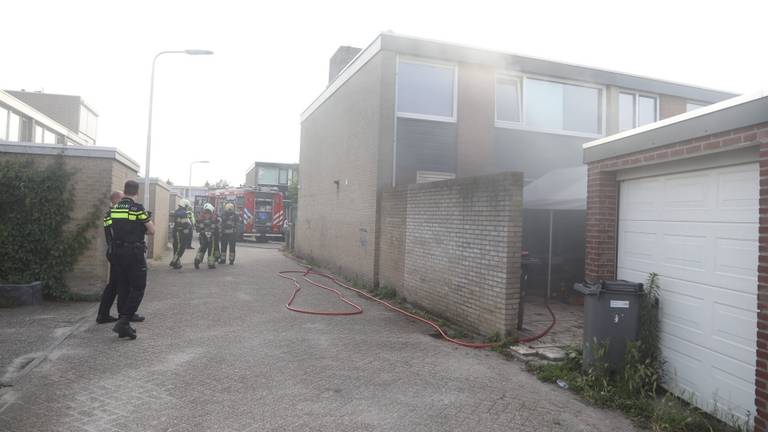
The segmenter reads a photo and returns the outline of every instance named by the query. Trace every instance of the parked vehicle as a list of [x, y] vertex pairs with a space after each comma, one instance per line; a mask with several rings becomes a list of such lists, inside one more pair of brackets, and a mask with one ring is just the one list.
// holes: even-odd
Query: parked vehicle
[[270, 238], [284, 240], [284, 227], [286, 218], [283, 193], [278, 191], [252, 188], [230, 188], [211, 191], [207, 198], [216, 208], [218, 213], [222, 213], [225, 203], [233, 203], [242, 220], [242, 226], [241, 239], [249, 239], [259, 241], [266, 241]]

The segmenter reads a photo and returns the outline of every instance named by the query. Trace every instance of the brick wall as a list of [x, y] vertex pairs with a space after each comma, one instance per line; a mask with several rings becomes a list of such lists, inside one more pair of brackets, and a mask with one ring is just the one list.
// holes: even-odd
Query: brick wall
[[378, 165], [381, 112], [385, 109], [381, 100], [382, 54], [372, 59], [307, 118], [302, 121], [298, 210], [297, 215], [295, 249], [299, 256], [311, 259], [329, 269], [370, 284], [375, 280], [375, 255], [377, 206], [379, 179]]
[[380, 259], [380, 283], [397, 287], [398, 293], [411, 302], [480, 334], [488, 335], [498, 331], [503, 334], [515, 334], [519, 295], [520, 253], [522, 242], [522, 173], [505, 173], [491, 176], [465, 178], [439, 182], [407, 185], [386, 193], [382, 198], [382, 237]]
[[764, 139], [760, 149], [760, 159], [759, 163], [760, 175], [759, 226], [759, 247], [757, 309], [758, 310], [757, 339], [756, 388], [756, 402], [757, 411], [755, 419], [755, 431], [768, 431], [768, 127], [759, 130], [757, 137]]
[[768, 122], [756, 125], [701, 137], [647, 150], [589, 163], [586, 241], [586, 278], [591, 279], [614, 279], [616, 274], [616, 240], [618, 209], [618, 183], [615, 175], [618, 170], [727, 151], [760, 145], [759, 263], [758, 268], [757, 307], [757, 327], [756, 400], [755, 431], [768, 431]]
[[378, 261], [379, 267], [378, 282], [379, 286], [391, 287], [403, 294], [406, 235], [406, 213], [408, 190], [406, 186], [394, 190], [383, 192], [380, 204], [380, 224], [379, 253]]
[[[150, 185], [150, 202], [145, 204], [145, 208], [152, 212], [152, 220], [155, 227], [155, 235], [147, 237], [147, 258], [159, 260], [163, 258], [168, 250], [169, 226], [169, 199], [170, 189], [168, 185], [161, 181], [155, 178], [151, 178]], [[144, 191], [144, 184], [140, 181], [139, 198], [143, 201]]]
[[[73, 271], [65, 277], [71, 292], [84, 295], [93, 296], [100, 294], [107, 280], [108, 274], [108, 263], [105, 257], [106, 248], [104, 239], [103, 226], [100, 220], [110, 203], [109, 196], [112, 190], [122, 190], [124, 181], [130, 178], [135, 179], [137, 167], [129, 162], [124, 162], [108, 155], [114, 155], [114, 149], [87, 148], [90, 156], [74, 156], [65, 154], [64, 158], [66, 167], [74, 172], [72, 196], [74, 203], [71, 224], [77, 224], [83, 222], [90, 211], [95, 208], [100, 209], [99, 219], [87, 233], [92, 239], [88, 248], [78, 260]], [[52, 146], [38, 145], [9, 145], [0, 147], [0, 159], [31, 159], [40, 166], [50, 164], [56, 156], [50, 150]]]

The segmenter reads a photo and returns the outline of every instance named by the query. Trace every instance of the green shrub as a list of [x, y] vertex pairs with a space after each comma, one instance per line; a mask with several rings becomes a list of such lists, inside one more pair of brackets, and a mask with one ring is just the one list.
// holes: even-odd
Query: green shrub
[[95, 207], [83, 223], [71, 225], [71, 216], [74, 204], [71, 184], [74, 173], [65, 168], [63, 156], [58, 156], [53, 162], [41, 168], [31, 160], [0, 160], [0, 242], [3, 246], [0, 250], [0, 283], [27, 283], [42, 280], [45, 294], [49, 297], [59, 299], [70, 298], [64, 279], [65, 274], [72, 270], [78, 258], [87, 248], [91, 240], [87, 234], [101, 214]]

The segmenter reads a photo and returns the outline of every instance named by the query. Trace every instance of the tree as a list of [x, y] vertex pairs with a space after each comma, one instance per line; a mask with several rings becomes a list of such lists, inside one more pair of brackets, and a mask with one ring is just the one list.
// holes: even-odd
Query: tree
[[295, 179], [291, 179], [290, 185], [289, 185], [287, 193], [287, 199], [291, 201], [293, 206], [296, 206], [298, 201], [298, 183]]
[[230, 187], [230, 183], [227, 181], [223, 179], [221, 179], [211, 186], [211, 187], [215, 189], [222, 189]]

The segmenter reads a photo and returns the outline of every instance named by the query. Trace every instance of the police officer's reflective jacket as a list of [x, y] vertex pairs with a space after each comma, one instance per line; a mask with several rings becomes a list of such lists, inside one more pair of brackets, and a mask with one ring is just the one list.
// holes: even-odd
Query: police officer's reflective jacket
[[112, 241], [111, 241], [113, 247], [133, 246], [144, 246], [144, 238], [146, 231], [145, 224], [150, 221], [150, 217], [142, 205], [135, 202], [131, 198], [125, 197], [112, 208], [108, 212], [104, 219], [104, 228], [111, 228]]

